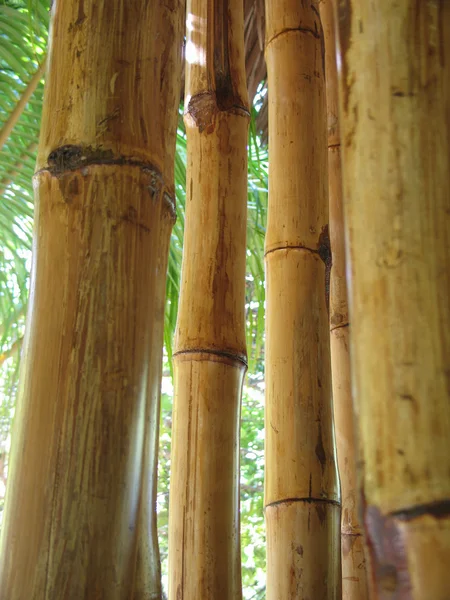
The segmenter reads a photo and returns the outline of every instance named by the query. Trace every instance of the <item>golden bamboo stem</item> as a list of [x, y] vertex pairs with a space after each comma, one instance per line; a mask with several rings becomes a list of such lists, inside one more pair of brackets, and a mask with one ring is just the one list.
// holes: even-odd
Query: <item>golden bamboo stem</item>
[[342, 586], [342, 600], [367, 600], [368, 592], [363, 530], [360, 520], [358, 490], [356, 471], [356, 449], [350, 375], [350, 359], [349, 355], [350, 335], [347, 296], [346, 271], [342, 193], [341, 148], [339, 126], [337, 66], [336, 62], [336, 42], [334, 13], [332, 0], [321, 0], [320, 11], [325, 41], [325, 57], [328, 127], [328, 159], [330, 238], [333, 259], [330, 277], [330, 335], [333, 397], [336, 440], [342, 499], [341, 534]]
[[175, 369], [169, 528], [169, 599], [174, 600], [212, 599], [233, 600], [241, 599], [241, 585], [239, 519], [239, 424], [241, 390], [246, 367], [245, 328], [245, 288], [248, 106], [244, 64], [243, 5], [239, 0], [189, 0], [187, 10], [187, 26], [185, 120], [188, 141], [186, 217], [180, 300], [175, 345], [174, 365]]
[[0, 598], [7, 600], [100, 598], [144, 600], [161, 598], [155, 507], [156, 446], [158, 426], [158, 389], [162, 357], [163, 296], [168, 243], [174, 216], [173, 164], [179, 95], [182, 3], [169, 6], [132, 0], [103, 0], [95, 2], [58, 1], [53, 7], [49, 63], [35, 181], [36, 203], [31, 294], [22, 361], [18, 402], [0, 550]]
[[381, 599], [444, 600], [450, 596], [450, 465], [449, 439], [450, 421], [450, 254], [449, 233], [450, 191], [448, 183], [450, 160], [450, 3], [440, 2], [346, 0], [339, 3], [339, 12], [344, 183], [347, 236], [350, 242], [350, 311], [352, 322], [352, 366], [363, 467], [364, 518], [377, 597]]
[[46, 66], [46, 57], [44, 57], [28, 84], [13, 110], [8, 119], [4, 124], [0, 131], [0, 151], [8, 139], [8, 138], [21, 116], [29, 100], [35, 91], [45, 72]]
[[269, 100], [269, 139], [270, 157], [268, 222], [266, 240], [267, 305], [266, 322], [266, 473], [265, 494], [267, 537], [267, 600], [305, 599], [328, 600], [340, 598], [340, 495], [332, 425], [330, 350], [327, 304], [329, 271], [331, 264], [328, 230], [326, 107], [323, 38], [316, 2], [305, 4], [292, 0], [266, 0], [266, 56], [270, 91]]

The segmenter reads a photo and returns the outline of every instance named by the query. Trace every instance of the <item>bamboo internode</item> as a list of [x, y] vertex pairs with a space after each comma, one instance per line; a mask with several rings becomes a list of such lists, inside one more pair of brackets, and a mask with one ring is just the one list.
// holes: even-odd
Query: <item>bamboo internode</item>
[[266, 326], [266, 456], [265, 495], [267, 534], [267, 600], [310, 598], [321, 600], [340, 599], [340, 494], [332, 426], [330, 351], [328, 320], [329, 271], [331, 264], [328, 230], [326, 108], [323, 39], [317, 3], [305, 4], [290, 0], [276, 1], [266, 0], [266, 56], [270, 91], [269, 102], [269, 201], [266, 243], [267, 303]]
[[31, 290], [1, 544], [0, 597], [5, 600], [102, 598], [110, 600], [161, 598], [160, 570], [156, 531], [156, 467], [165, 275], [169, 238], [174, 219], [173, 164], [180, 78], [181, 2], [170, 6], [134, 1], [107, 0], [94, 2], [54, 2], [42, 128], [35, 179], [36, 207]]
[[350, 376], [350, 358], [349, 354], [350, 332], [348, 313], [342, 191], [341, 152], [339, 127], [338, 90], [334, 12], [332, 0], [321, 0], [320, 11], [325, 40], [326, 87], [327, 95], [329, 202], [330, 238], [332, 253], [332, 265], [330, 279], [330, 335], [334, 416], [342, 501], [341, 534], [342, 582], [342, 600], [367, 600], [368, 592], [363, 532], [359, 511], [359, 499], [356, 474], [356, 449]]
[[239, 533], [239, 435], [241, 390], [246, 367], [245, 326], [245, 288], [248, 108], [244, 65], [243, 4], [238, 0], [189, 0], [187, 10], [185, 122], [188, 142], [186, 215], [181, 287], [174, 356], [175, 373], [169, 528], [169, 596], [171, 600], [217, 599], [238, 600], [241, 596], [240, 538]]
[[450, 421], [450, 252], [449, 233], [450, 197], [449, 179], [450, 157], [450, 2], [348, 0], [337, 4], [339, 12], [344, 183], [346, 220], [351, 272], [350, 302], [352, 325], [352, 365], [359, 435], [361, 439], [364, 516], [377, 599], [447, 600], [450, 592], [450, 463], [449, 441]]

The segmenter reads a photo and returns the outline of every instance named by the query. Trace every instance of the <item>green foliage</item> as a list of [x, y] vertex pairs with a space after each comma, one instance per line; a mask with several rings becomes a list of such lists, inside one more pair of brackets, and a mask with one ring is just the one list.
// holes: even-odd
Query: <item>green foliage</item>
[[[32, 179], [38, 142], [43, 95], [43, 82], [41, 82], [25, 108], [7, 141], [0, 151], [0, 519], [7, 471], [11, 422], [13, 417], [21, 344], [24, 331], [31, 263], [33, 214], [33, 198]], [[241, 525], [244, 598], [256, 600], [264, 598], [265, 540], [263, 517], [263, 406], [264, 290], [264, 271], [263, 256], [267, 194], [268, 159], [266, 150], [260, 147], [255, 125], [256, 109], [253, 109], [249, 138], [249, 169], [246, 308], [249, 376], [244, 390], [241, 437]], [[49, 0], [0, 0], [0, 130], [13, 111], [46, 53], [49, 18]], [[175, 165], [175, 182], [178, 218], [173, 230], [168, 263], [166, 317], [164, 338], [166, 357], [162, 400], [158, 500], [158, 515], [163, 575], [167, 566], [167, 526], [169, 491], [172, 393], [170, 376], [173, 335], [176, 323], [183, 242], [186, 170], [186, 137], [180, 108]]]

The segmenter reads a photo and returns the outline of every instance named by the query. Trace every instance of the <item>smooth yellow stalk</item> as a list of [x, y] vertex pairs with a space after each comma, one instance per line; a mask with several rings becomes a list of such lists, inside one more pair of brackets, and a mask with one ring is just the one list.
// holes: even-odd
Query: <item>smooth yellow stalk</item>
[[174, 357], [175, 377], [169, 525], [169, 599], [174, 600], [214, 599], [233, 600], [241, 599], [241, 581], [239, 527], [239, 422], [241, 390], [246, 367], [245, 328], [245, 287], [248, 111], [244, 63], [243, 6], [239, 0], [190, 0], [187, 9], [187, 24], [185, 120], [188, 141], [186, 218], [180, 298]]
[[265, 494], [267, 537], [267, 600], [337, 600], [341, 593], [340, 544], [340, 496], [332, 422], [330, 351], [328, 320], [329, 271], [331, 262], [328, 228], [326, 106], [323, 38], [317, 3], [302, 3], [292, 0], [266, 0], [266, 55], [269, 83], [269, 149], [270, 155], [268, 220], [266, 242], [267, 303], [266, 330], [266, 475]]
[[179, 95], [182, 4], [175, 2], [171, 7], [134, 0], [108, 0], [84, 2], [68, 1], [54, 3], [42, 126], [35, 179], [36, 208], [31, 289], [0, 552], [0, 596], [1, 600], [161, 599], [161, 588], [155, 512], [155, 476], [158, 421], [158, 399], [162, 351], [163, 301], [168, 244], [174, 216], [173, 164]]
[[349, 247], [351, 282], [349, 299], [352, 324], [352, 374], [362, 452], [361, 461], [364, 501], [363, 511], [377, 599], [448, 600], [450, 587], [450, 461], [449, 442], [450, 420], [450, 190], [449, 185], [450, 151], [450, 2], [438, 1], [347, 0], [338, 4], [340, 37], [342, 131], [346, 225]]

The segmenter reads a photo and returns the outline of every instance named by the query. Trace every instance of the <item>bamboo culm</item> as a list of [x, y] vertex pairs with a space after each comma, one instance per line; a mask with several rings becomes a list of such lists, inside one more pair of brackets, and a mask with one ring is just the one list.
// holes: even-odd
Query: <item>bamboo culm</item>
[[86, 1], [65, 0], [53, 3], [50, 45], [41, 132], [34, 185], [36, 201], [30, 298], [23, 352], [0, 553], [0, 596], [1, 600], [108, 599], [158, 600], [162, 597], [156, 527], [156, 455], [158, 431], [166, 264], [171, 229], [175, 217], [173, 170], [180, 83], [183, 3], [164, 4], [114, 0]]
[[332, 420], [330, 350], [328, 322], [329, 273], [331, 262], [328, 228], [326, 107], [323, 38], [317, 2], [305, 4], [292, 0], [266, 0], [266, 54], [269, 88], [269, 200], [265, 255], [267, 286], [266, 339], [266, 448], [265, 511], [267, 531], [267, 600], [293, 600], [311, 598], [318, 600], [336, 600], [341, 597], [340, 541], [340, 494]]
[[363, 514], [377, 599], [448, 600], [450, 587], [450, 473], [449, 433], [450, 427], [450, 189], [448, 183], [450, 160], [450, 3], [443, 1], [418, 2], [411, 0], [390, 1], [348, 0], [338, 3], [340, 62], [340, 94], [347, 249], [351, 282], [349, 300], [352, 329], [352, 373], [358, 432], [362, 454], [359, 462], [362, 484]]
[[174, 401], [171, 470], [171, 492], [169, 516], [169, 600], [213, 599], [236, 600], [242, 598], [239, 525], [239, 437], [241, 392], [246, 366], [245, 328], [245, 290], [248, 108], [244, 61], [243, 6], [239, 0], [190, 0], [188, 4], [185, 121], [187, 136], [187, 198], [180, 300], [175, 341], [174, 368]]
[[330, 241], [332, 254], [332, 264], [330, 278], [330, 335], [333, 401], [338, 462], [341, 486], [342, 506], [341, 531], [342, 591], [342, 600], [368, 600], [367, 574], [363, 530], [363, 525], [360, 518], [359, 499], [356, 471], [357, 449], [354, 428], [349, 351], [351, 330], [348, 313], [342, 185], [341, 152], [339, 122], [335, 24], [333, 0], [322, 0], [319, 7], [322, 24], [324, 30], [328, 129], [328, 156]]

